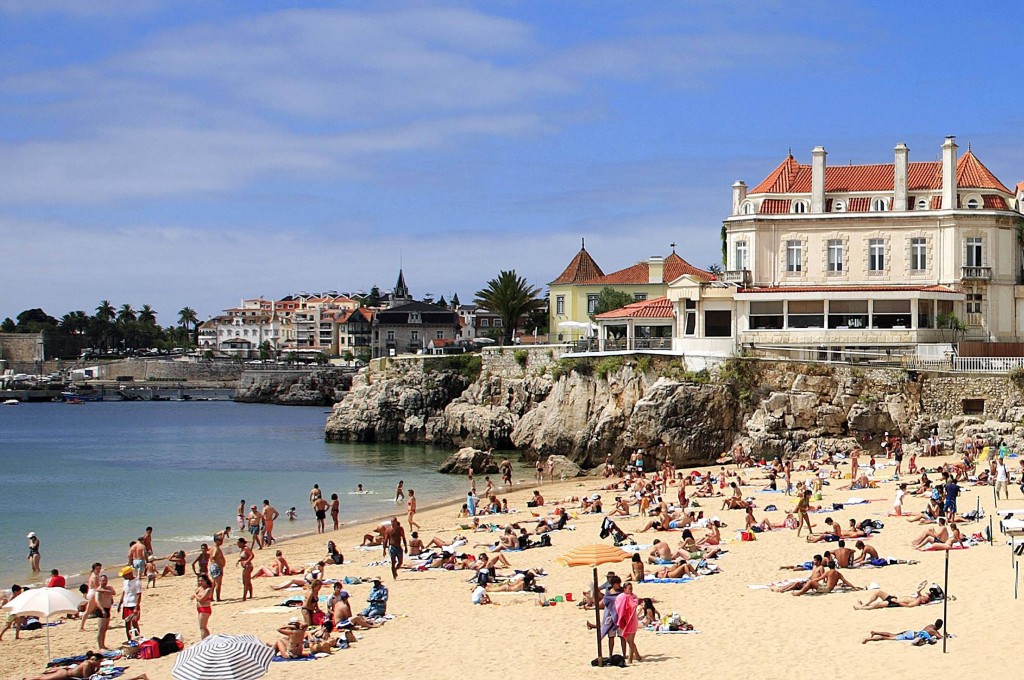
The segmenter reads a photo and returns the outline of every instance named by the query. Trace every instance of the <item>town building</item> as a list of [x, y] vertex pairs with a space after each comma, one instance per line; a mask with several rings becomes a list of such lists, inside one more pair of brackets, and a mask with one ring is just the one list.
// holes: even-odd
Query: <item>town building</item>
[[446, 307], [414, 300], [400, 270], [396, 286], [389, 296], [389, 305], [375, 312], [372, 323], [373, 331], [372, 347], [373, 357], [391, 356], [406, 353], [423, 353], [434, 340], [460, 339], [461, 328], [459, 314]]

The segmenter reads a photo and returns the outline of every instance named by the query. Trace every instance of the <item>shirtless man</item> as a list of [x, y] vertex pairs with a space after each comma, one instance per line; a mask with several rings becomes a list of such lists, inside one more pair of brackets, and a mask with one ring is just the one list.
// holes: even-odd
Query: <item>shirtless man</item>
[[261, 529], [263, 521], [263, 515], [257, 510], [257, 506], [253, 503], [247, 517], [248, 531], [252, 538], [253, 543], [262, 551], [263, 543], [261, 536]]
[[275, 650], [277, 654], [287, 659], [295, 659], [304, 657], [304, 642], [307, 626], [297, 619], [297, 617], [293, 617], [286, 626], [279, 628], [278, 631], [282, 636], [275, 644]]
[[349, 600], [349, 595], [345, 590], [341, 590], [338, 595], [333, 607], [332, 614], [335, 631], [340, 630], [345, 632], [346, 638], [351, 641], [354, 637], [351, 631], [353, 628], [364, 629], [380, 627], [360, 614], [353, 614]]
[[82, 615], [80, 630], [84, 631], [85, 624], [91, 614], [96, 608], [95, 592], [100, 583], [100, 573], [102, 569], [102, 564], [98, 562], [93, 564], [87, 582], [88, 589], [86, 595], [86, 608]]
[[262, 517], [264, 524], [264, 533], [266, 541], [266, 545], [270, 545], [274, 543], [273, 531], [274, 523], [281, 513], [271, 506], [269, 500], [264, 499], [263, 504]]
[[799, 589], [792, 595], [797, 596], [805, 594], [813, 588], [819, 593], [832, 593], [840, 582], [846, 587], [856, 591], [860, 589], [848, 581], [839, 571], [833, 561], [824, 575], [816, 578], [811, 578]]
[[657, 539], [654, 541], [653, 548], [649, 554], [648, 563], [653, 564], [668, 564], [674, 562], [673, 556], [673, 551], [667, 543]]
[[210, 555], [209, 568], [209, 576], [213, 583], [215, 594], [215, 598], [217, 602], [221, 602], [221, 589], [225, 565], [226, 567], [226, 558], [222, 548], [224, 540], [222, 536], [214, 536], [214, 546]]
[[330, 504], [321, 497], [317, 497], [313, 501], [312, 507], [317, 521], [317, 533], [323, 533], [326, 531], [325, 526], [326, 514]]
[[861, 552], [854, 557], [853, 564], [854, 567], [859, 567], [871, 563], [879, 558], [877, 551], [874, 547], [862, 541], [857, 541], [854, 546]]
[[[814, 555], [812, 559], [812, 567], [808, 576], [808, 579], [779, 585], [771, 585], [770, 590], [774, 592], [788, 592], [800, 589], [809, 583], [813, 579], [815, 581], [823, 576], [825, 572], [822, 555]], [[792, 567], [782, 567], [786, 569]]]
[[837, 545], [838, 545], [837, 549], [833, 551], [833, 556], [838, 567], [845, 568], [854, 568], [854, 551], [846, 546], [846, 542], [844, 540], [840, 540]]
[[152, 556], [154, 554], [152, 540], [153, 536], [153, 527], [148, 526], [140, 540], [144, 545], [146, 553], [146, 557]]
[[824, 520], [827, 527], [824, 533], [816, 535], [810, 535], [806, 537], [806, 541], [810, 543], [829, 542], [838, 540], [842, 535], [842, 531], [838, 524], [830, 516]]
[[390, 521], [390, 525], [386, 530], [384, 534], [383, 546], [384, 554], [389, 557], [391, 564], [391, 569], [393, 576], [393, 580], [397, 578], [398, 569], [402, 566], [404, 554], [407, 549], [407, 539], [404, 531], [396, 517], [392, 517]]
[[242, 601], [246, 601], [248, 595], [250, 598], [253, 594], [252, 578], [254, 554], [252, 550], [247, 544], [247, 540], [241, 537], [237, 539], [237, 545], [239, 549], [239, 558], [236, 563], [241, 566], [242, 572], [241, 576], [243, 588]]
[[504, 485], [509, 486], [512, 484], [512, 466], [510, 462], [507, 458], [503, 458], [503, 459], [499, 466], [499, 470], [502, 476], [502, 481]]
[[313, 506], [317, 500], [322, 498], [322, 493], [320, 489], [318, 484], [314, 484], [309, 494], [309, 501], [311, 506]]
[[615, 497], [615, 503], [613, 509], [608, 514], [608, 516], [628, 516], [630, 513], [630, 505], [628, 500], [621, 497]]
[[938, 517], [938, 528], [927, 529], [912, 542], [912, 546], [916, 549], [921, 550], [934, 543], [945, 544], [949, 538], [949, 532], [946, 526], [946, 521], [945, 517]]
[[146, 552], [142, 537], [137, 540], [131, 542], [128, 554], [128, 560], [127, 564], [132, 567], [137, 573], [141, 573], [145, 565], [146, 559]]
[[246, 509], [245, 499], [241, 499], [238, 506], [237, 511], [237, 522], [239, 531], [243, 531], [245, 529], [246, 523], [245, 521]]
[[906, 641], [913, 641], [912, 646], [921, 646], [927, 643], [933, 643], [940, 639], [942, 635], [939, 631], [943, 625], [943, 619], [938, 619], [932, 624], [926, 625], [919, 631], [909, 630], [898, 633], [892, 633], [881, 631], [870, 631], [870, 636], [862, 641], [863, 644], [873, 641], [883, 641], [887, 640]]
[[410, 530], [421, 528], [414, 520], [417, 508], [417, 502], [414, 490], [410, 489], [409, 492], [409, 496], [407, 504], [407, 512], [408, 522]]
[[920, 606], [929, 603], [934, 599], [927, 589], [927, 582], [922, 582], [917, 592], [911, 596], [900, 597], [889, 594], [879, 589], [873, 592], [871, 596], [864, 602], [859, 602], [854, 606], [854, 610], [869, 610], [900, 607], [909, 608]]
[[111, 621], [111, 612], [113, 607], [114, 597], [116, 593], [114, 588], [108, 585], [107, 575], [99, 575], [99, 583], [95, 590], [94, 599], [99, 620], [99, 625], [97, 637], [97, 642], [99, 649], [104, 650], [108, 649], [105, 644], [105, 637]]

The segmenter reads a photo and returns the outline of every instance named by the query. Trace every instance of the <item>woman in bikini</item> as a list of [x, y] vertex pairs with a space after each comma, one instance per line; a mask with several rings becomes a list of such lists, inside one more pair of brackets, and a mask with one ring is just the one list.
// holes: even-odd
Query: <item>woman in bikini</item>
[[204, 639], [210, 635], [208, 624], [212, 611], [213, 589], [213, 585], [208, 575], [204, 574], [197, 575], [197, 589], [191, 599], [195, 601], [197, 610], [199, 630], [201, 635], [201, 639]]
[[310, 589], [305, 598], [301, 609], [304, 622], [307, 627], [312, 627], [314, 623], [313, 617], [315, 612], [319, 611], [319, 593], [322, 586], [322, 581], [318, 578], [314, 578], [310, 584]]
[[28, 680], [62, 680], [69, 679], [90, 678], [99, 671], [102, 662], [105, 658], [100, 654], [88, 650], [85, 655], [86, 659], [82, 662], [71, 668], [52, 668], [45, 671], [40, 675], [34, 677]]

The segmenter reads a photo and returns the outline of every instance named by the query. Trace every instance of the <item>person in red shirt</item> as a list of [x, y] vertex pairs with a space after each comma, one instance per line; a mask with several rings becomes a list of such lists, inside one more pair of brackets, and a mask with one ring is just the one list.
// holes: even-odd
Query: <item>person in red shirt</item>
[[59, 574], [58, 569], [51, 569], [51, 575], [46, 584], [46, 587], [57, 587], [62, 588], [66, 587], [66, 578]]

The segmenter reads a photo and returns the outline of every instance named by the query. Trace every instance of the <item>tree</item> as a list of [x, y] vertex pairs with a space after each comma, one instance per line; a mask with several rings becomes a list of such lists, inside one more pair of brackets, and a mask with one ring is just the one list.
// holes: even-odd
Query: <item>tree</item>
[[951, 331], [952, 339], [950, 340], [954, 343], [958, 342], [959, 337], [966, 331], [966, 325], [956, 314], [951, 312], [947, 313], [944, 312], [939, 314], [936, 320], [938, 328], [942, 329], [944, 336], [946, 330]]
[[116, 315], [116, 311], [112, 304], [107, 300], [102, 300], [96, 309], [95, 318], [103, 320], [108, 322], [113, 320]]
[[539, 335], [546, 335], [549, 331], [549, 317], [547, 311], [542, 308], [537, 308], [529, 313], [526, 318], [524, 330], [529, 333], [535, 332]]
[[632, 294], [606, 286], [600, 291], [597, 302], [593, 312], [590, 316], [592, 320], [599, 314], [619, 309], [635, 301]]
[[16, 328], [16, 324], [12, 318], [8, 317], [0, 324], [0, 332], [9, 333], [15, 332]]
[[369, 294], [365, 297], [365, 306], [372, 307], [376, 307], [380, 305], [382, 300], [381, 292], [379, 286], [375, 285], [371, 287]]
[[502, 320], [504, 330], [503, 343], [510, 344], [519, 325], [521, 318], [545, 303], [537, 297], [541, 289], [529, 285], [527, 281], [513, 270], [500, 272], [498, 277], [487, 282], [487, 287], [477, 292], [474, 303], [498, 315]]
[[453, 310], [457, 310], [461, 303], [460, 304], [459, 298], [457, 293], [455, 293], [452, 298], [451, 302], [451, 306]]
[[185, 331], [187, 337], [190, 326], [194, 328], [195, 332], [195, 340], [193, 344], [197, 344], [198, 324], [198, 317], [194, 309], [187, 306], [179, 310], [179, 323]]
[[155, 325], [157, 320], [156, 317], [157, 312], [151, 308], [150, 304], [144, 304], [138, 314], [138, 321], [141, 323], [151, 325]]
[[137, 320], [137, 315], [135, 311], [129, 303], [125, 303], [118, 309], [116, 316], [116, 321], [121, 324], [125, 324], [128, 322], [132, 322]]
[[723, 271], [722, 265], [716, 263], [712, 263], [707, 267], [707, 271], [717, 276], [721, 275]]
[[441, 307], [446, 308], [448, 307], [448, 304], [443, 294], [442, 294], [436, 304]]
[[48, 315], [40, 308], [33, 308], [21, 312], [17, 317], [16, 332], [23, 333], [34, 333], [46, 330], [53, 330], [57, 328], [59, 324], [58, 320]]
[[264, 340], [259, 346], [259, 359], [264, 362], [270, 359], [272, 353], [272, 349], [269, 340]]
[[84, 335], [89, 330], [90, 320], [84, 311], [80, 310], [76, 310], [68, 313], [63, 316], [60, 322], [60, 330], [69, 335]]

